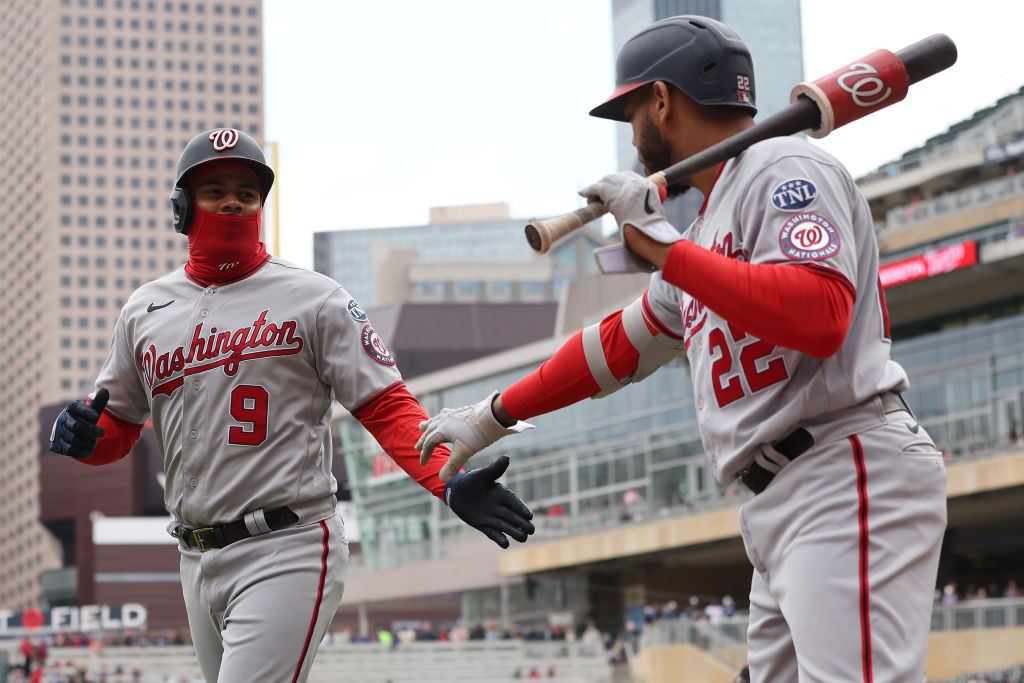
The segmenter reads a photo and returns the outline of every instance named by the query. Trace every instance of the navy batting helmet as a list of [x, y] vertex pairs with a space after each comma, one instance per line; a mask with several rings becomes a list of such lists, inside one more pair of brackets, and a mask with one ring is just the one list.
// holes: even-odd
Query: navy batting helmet
[[229, 128], [223, 128], [207, 131], [193, 138], [186, 146], [179, 159], [175, 184], [170, 197], [173, 211], [174, 227], [177, 232], [186, 233], [190, 224], [193, 212], [193, 203], [189, 186], [190, 178], [198, 168], [208, 163], [221, 160], [234, 160], [250, 167], [256, 174], [260, 182], [262, 195], [260, 204], [264, 203], [274, 181], [274, 172], [267, 164], [262, 148], [255, 140], [244, 132]]
[[657, 81], [669, 82], [699, 104], [743, 109], [756, 114], [753, 64], [748, 48], [737, 33], [725, 24], [702, 16], [683, 15], [667, 18], [656, 22], [627, 41], [619, 53], [616, 64], [616, 88], [611, 97], [590, 112], [592, 116], [627, 122], [624, 110], [626, 95], [644, 85]]

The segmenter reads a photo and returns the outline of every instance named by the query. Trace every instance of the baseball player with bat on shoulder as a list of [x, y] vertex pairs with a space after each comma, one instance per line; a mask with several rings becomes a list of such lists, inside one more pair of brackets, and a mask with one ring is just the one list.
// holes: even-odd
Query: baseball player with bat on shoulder
[[[698, 422], [708, 463], [721, 484], [739, 479], [753, 494], [740, 510], [740, 527], [752, 572], [748, 637], [750, 681], [818, 683], [922, 680], [940, 547], [946, 523], [946, 474], [942, 456], [900, 395], [909, 386], [905, 371], [889, 357], [891, 343], [885, 301], [878, 281], [878, 250], [868, 204], [841, 163], [804, 139], [776, 136], [753, 144], [733, 158], [690, 174], [666, 188], [669, 195], [696, 187], [705, 197], [697, 219], [681, 234], [665, 220], [657, 184], [633, 172], [614, 173], [583, 189], [580, 195], [603, 204], [617, 221], [626, 247], [614, 268], [653, 271], [648, 289], [632, 304], [576, 334], [541, 368], [474, 405], [444, 411], [422, 424], [419, 446], [424, 463], [440, 443], [454, 443], [441, 479], [452, 477], [472, 454], [508, 434], [531, 428], [524, 420], [589, 398], [601, 397], [643, 379], [684, 351], [688, 361]], [[755, 101], [752, 59], [742, 39], [725, 24], [699, 16], [678, 16], [659, 21], [630, 39], [618, 54], [615, 92], [590, 114], [631, 124], [638, 157], [648, 173], [667, 168], [754, 127]], [[860, 63], [858, 75], [838, 77], [854, 91], [857, 77], [876, 77]], [[857, 94], [885, 92], [872, 81]]]
[[351, 412], [401, 468], [466, 522], [506, 549], [509, 537], [523, 543], [534, 530], [530, 508], [497, 481], [509, 463], [507, 457], [442, 482], [438, 476], [447, 452], [421, 463], [413, 446], [426, 413], [407, 389], [392, 356], [355, 300], [336, 281], [267, 254], [260, 236], [261, 211], [275, 177], [258, 143], [245, 133], [225, 127], [193, 137], [182, 153], [171, 198], [175, 229], [188, 237], [189, 256], [186, 265], [137, 289], [123, 307], [91, 401], [74, 401], [56, 418], [49, 448], [94, 466], [124, 458], [150, 418], [165, 461], [165, 504], [174, 517], [167, 530], [179, 540], [182, 586], [192, 638], [204, 678], [209, 682], [306, 681], [318, 647], [340, 604], [348, 562], [348, 546], [336, 502], [328, 428], [334, 399]]

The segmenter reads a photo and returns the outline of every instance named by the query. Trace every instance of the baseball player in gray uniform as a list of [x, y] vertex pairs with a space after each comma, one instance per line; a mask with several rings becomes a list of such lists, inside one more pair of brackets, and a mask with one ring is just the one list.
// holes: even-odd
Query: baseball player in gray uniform
[[261, 208], [275, 178], [259, 146], [250, 136], [231, 128], [204, 132], [188, 143], [181, 157], [172, 197], [175, 228], [189, 239], [189, 259], [183, 267], [137, 289], [124, 306], [115, 326], [112, 345], [89, 402], [73, 401], [55, 421], [50, 448], [96, 466], [124, 457], [149, 419], [165, 461], [165, 503], [174, 517], [168, 531], [179, 540], [183, 592], [192, 636], [205, 680], [227, 682], [306, 681], [315, 653], [342, 597], [348, 557], [343, 522], [335, 510], [337, 483], [332, 474], [328, 431], [333, 399], [340, 401], [373, 435], [382, 448], [425, 489], [446, 501], [456, 514], [504, 548], [508, 535], [522, 543], [533, 530], [529, 508], [497, 481], [507, 466], [507, 457], [444, 483], [437, 477], [445, 457], [422, 464], [414, 447], [425, 412], [405, 387], [393, 357], [357, 303], [336, 281], [267, 254], [260, 238]]
[[[901, 397], [909, 382], [903, 369], [890, 359], [889, 325], [878, 277], [878, 251], [868, 205], [842, 164], [804, 139], [778, 138], [755, 144], [734, 159], [691, 176], [684, 184], [705, 194], [698, 218], [682, 235], [665, 221], [656, 185], [634, 172], [614, 173], [579, 193], [604, 203], [618, 222], [633, 265], [653, 271], [649, 288], [635, 303], [577, 334], [535, 372], [473, 406], [446, 410], [420, 426], [423, 460], [443, 441], [455, 444], [441, 479], [451, 475], [475, 452], [507, 434], [531, 427], [519, 421], [589, 397], [599, 397], [645, 377], [684, 350], [689, 364], [697, 418], [707, 459], [719, 482], [742, 481], [755, 495], [740, 508], [741, 535], [754, 570], [750, 591], [749, 670], [754, 683], [922, 681], [939, 552], [946, 521], [945, 472], [942, 456]], [[590, 114], [631, 124], [639, 159], [650, 174], [754, 125], [753, 67], [747, 47], [730, 27], [700, 16], [679, 16], [657, 22], [627, 41], [618, 56], [615, 93]]]

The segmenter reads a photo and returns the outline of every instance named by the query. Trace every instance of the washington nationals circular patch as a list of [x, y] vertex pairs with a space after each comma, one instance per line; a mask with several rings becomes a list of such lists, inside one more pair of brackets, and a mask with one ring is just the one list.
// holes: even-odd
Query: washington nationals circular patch
[[382, 340], [372, 327], [371, 325], [365, 325], [361, 330], [362, 344], [367, 354], [376, 361], [385, 365], [394, 365], [396, 361]]
[[840, 251], [840, 239], [837, 230], [826, 218], [811, 212], [801, 212], [789, 218], [783, 226], [779, 238], [780, 248], [787, 257], [794, 260], [824, 260], [834, 256]]

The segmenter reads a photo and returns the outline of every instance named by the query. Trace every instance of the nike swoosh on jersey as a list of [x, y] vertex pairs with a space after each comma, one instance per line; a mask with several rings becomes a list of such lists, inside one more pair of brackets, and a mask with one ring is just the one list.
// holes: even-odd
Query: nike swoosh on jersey
[[151, 302], [147, 308], [147, 312], [153, 312], [160, 309], [164, 308], [168, 306], [176, 300], [172, 300], [162, 305], [156, 305]]

